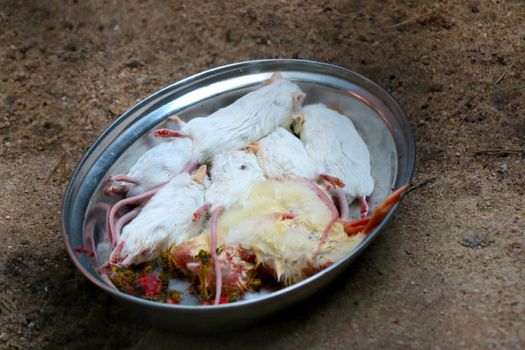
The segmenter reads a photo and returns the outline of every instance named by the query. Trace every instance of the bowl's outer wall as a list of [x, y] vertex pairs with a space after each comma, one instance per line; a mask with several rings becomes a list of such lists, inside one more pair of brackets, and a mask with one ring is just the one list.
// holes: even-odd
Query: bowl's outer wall
[[355, 88], [348, 89], [348, 93], [371, 107], [384, 122], [394, 139], [397, 155], [397, 175], [395, 179], [395, 188], [411, 181], [415, 160], [415, 142], [411, 127], [402, 109], [393, 97], [373, 82], [347, 69], [323, 63], [298, 60], [262, 60], [243, 62], [221, 67], [201, 73], [169, 86], [143, 100], [111, 124], [85, 153], [74, 172], [64, 196], [62, 212], [62, 227], [68, 252], [73, 262], [86, 278], [135, 310], [143, 314], [159, 327], [176, 331], [197, 332], [227, 330], [249, 325], [287, 306], [310, 296], [338, 276], [371, 242], [390, 218], [395, 210], [391, 211], [383, 222], [365, 238], [359, 247], [346, 258], [304, 281], [260, 299], [208, 307], [160, 304], [136, 298], [111, 288], [100, 279], [86, 257], [73, 251], [74, 247], [82, 245], [83, 221], [89, 203], [108, 170], [124, 151], [145, 133], [165, 119], [168, 105], [171, 112], [187, 108], [198, 101], [199, 97], [187, 98], [193, 90], [200, 88], [216, 89], [217, 94], [221, 93], [221, 80], [248, 77], [245, 86], [256, 85], [276, 71], [293, 74], [329, 86], [343, 82]]

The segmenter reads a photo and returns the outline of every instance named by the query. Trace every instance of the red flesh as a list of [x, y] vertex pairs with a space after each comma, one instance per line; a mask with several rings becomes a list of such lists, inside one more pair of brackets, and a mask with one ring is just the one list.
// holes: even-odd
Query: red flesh
[[348, 226], [350, 227], [345, 226], [344, 230], [345, 232], [348, 236], [352, 236], [362, 232], [365, 226], [366, 225], [360, 225], [358, 226]]
[[[222, 296], [222, 298], [221, 296], [218, 304], [224, 304], [228, 303], [228, 297], [226, 296]], [[200, 304], [202, 305], [211, 305], [211, 302], [209, 301], [205, 301]], [[215, 305], [218, 303], [214, 303]]]
[[160, 293], [162, 286], [157, 276], [151, 274], [147, 274], [145, 273], [139, 277], [138, 281], [140, 285], [144, 291], [145, 296], [147, 296], [151, 297], [156, 296]]
[[87, 249], [83, 247], [77, 247], [73, 249], [76, 253], [83, 254], [90, 254], [94, 253], [92, 251]]

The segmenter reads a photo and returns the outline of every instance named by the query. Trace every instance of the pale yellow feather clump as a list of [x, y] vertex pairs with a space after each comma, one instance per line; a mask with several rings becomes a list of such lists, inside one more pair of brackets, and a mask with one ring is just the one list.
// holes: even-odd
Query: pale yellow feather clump
[[[314, 252], [318, 246], [323, 231], [332, 216], [326, 205], [308, 185], [307, 181], [297, 180], [265, 180], [254, 184], [247, 195], [248, 199], [241, 205], [236, 205], [226, 210], [218, 220], [218, 247], [224, 244], [231, 246], [240, 246], [256, 255], [257, 264], [262, 264], [273, 269], [278, 280], [289, 285], [308, 277], [311, 273], [339, 260], [351, 252], [364, 238], [365, 234], [359, 234], [349, 237], [345, 233], [342, 225], [338, 223], [334, 224], [324, 244], [318, 254], [313, 258]], [[191, 254], [196, 255], [200, 249], [210, 250], [210, 228], [206, 227], [199, 236], [191, 239], [193, 248]], [[298, 215], [293, 218], [282, 218], [281, 213], [292, 213]]]
[[[268, 180], [254, 185], [249, 193], [250, 198], [243, 207], [233, 208], [224, 214], [219, 224], [220, 240], [228, 244], [238, 244], [251, 250], [257, 256], [257, 263], [266, 265], [274, 269], [279, 280], [286, 283], [293, 283], [305, 278], [308, 270], [317, 269], [337, 261], [354, 249], [365, 236], [361, 234], [349, 237], [345, 233], [342, 225], [338, 223], [333, 226], [324, 245], [319, 253], [312, 260], [312, 256], [319, 243], [323, 230], [330, 219], [330, 210], [308, 186], [305, 181], [284, 181]], [[297, 215], [294, 219], [283, 219], [275, 213], [290, 212]]]

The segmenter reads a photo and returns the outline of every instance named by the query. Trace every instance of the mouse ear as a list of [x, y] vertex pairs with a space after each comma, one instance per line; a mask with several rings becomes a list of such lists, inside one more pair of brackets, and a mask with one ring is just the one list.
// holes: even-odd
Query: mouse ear
[[259, 147], [258, 143], [254, 143], [249, 145], [244, 149], [247, 151], [254, 154], [257, 154]]
[[206, 175], [207, 168], [206, 164], [202, 165], [201, 165], [197, 171], [192, 175], [192, 180], [194, 181], [202, 184]]
[[265, 86], [266, 85], [269, 85], [278, 80], [282, 79], [282, 77], [281, 73], [277, 72], [274, 72], [271, 77], [263, 82]]
[[302, 104], [303, 101], [306, 95], [306, 94], [300, 91], [297, 91], [292, 94], [292, 98], [295, 104], [299, 105]]
[[300, 125], [301, 127], [304, 123], [304, 115], [301, 113], [297, 113], [299, 114], [295, 114], [292, 116], [293, 122], [296, 125]]

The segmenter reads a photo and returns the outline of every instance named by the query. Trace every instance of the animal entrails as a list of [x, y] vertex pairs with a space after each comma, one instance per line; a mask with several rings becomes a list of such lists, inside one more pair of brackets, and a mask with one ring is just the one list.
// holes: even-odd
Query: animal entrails
[[[242, 292], [250, 290], [253, 283], [253, 274], [255, 270], [255, 256], [247, 249], [238, 244], [229, 244], [224, 242], [224, 231], [219, 236], [218, 225], [218, 219], [223, 213], [223, 207], [219, 206], [212, 214], [210, 225], [212, 233], [204, 232], [198, 236], [172, 248], [171, 253], [171, 258], [175, 266], [188, 275], [199, 279], [199, 287], [205, 300], [213, 295], [213, 304], [220, 304], [223, 299], [238, 295]], [[273, 212], [261, 216], [261, 221], [276, 221], [290, 220], [296, 218], [297, 214], [289, 212]]]
[[[218, 304], [222, 303], [222, 300], [234, 297], [238, 297], [241, 293], [252, 289], [255, 266], [244, 249], [239, 248], [238, 246], [221, 244], [221, 248], [216, 253], [217, 264], [213, 263], [210, 252], [210, 239], [209, 235], [201, 235], [172, 248], [170, 255], [173, 265], [185, 274], [191, 277], [198, 280], [198, 286], [202, 299], [206, 301], [212, 298], [213, 304], [217, 303], [218, 288], [220, 296]], [[220, 274], [220, 286], [217, 286], [217, 274]]]

